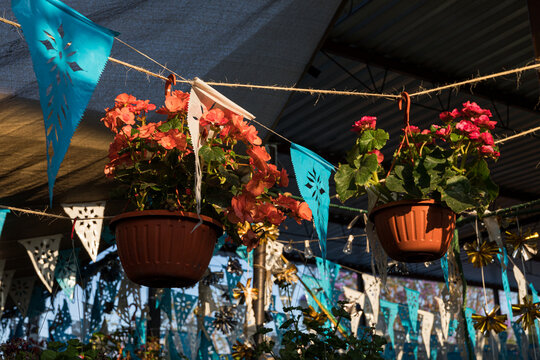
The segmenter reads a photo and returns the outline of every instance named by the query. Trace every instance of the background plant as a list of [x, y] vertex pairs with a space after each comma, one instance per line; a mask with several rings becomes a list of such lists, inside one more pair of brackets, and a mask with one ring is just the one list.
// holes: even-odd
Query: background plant
[[[202, 213], [222, 221], [228, 234], [251, 249], [271, 230], [275, 230], [285, 220], [286, 216], [291, 216], [299, 222], [303, 219], [311, 221], [311, 212], [306, 203], [294, 200], [287, 194], [272, 195], [268, 190], [274, 187], [286, 187], [288, 183], [287, 173], [269, 162], [270, 156], [264, 148], [255, 128], [244, 121], [241, 116], [229, 111], [213, 108], [205, 112], [199, 120], [202, 145], [199, 151], [202, 173]], [[115, 107], [108, 109], [101, 120], [115, 135], [109, 150], [109, 162], [105, 167], [105, 175], [123, 184], [123, 192], [138, 210], [153, 209], [168, 209], [194, 212], [196, 208], [195, 196], [193, 190], [195, 171], [195, 161], [191, 139], [187, 124], [187, 109], [189, 101], [189, 94], [176, 90], [166, 96], [165, 103], [156, 113], [166, 115], [166, 119], [157, 122], [149, 120], [149, 114], [157, 108], [147, 100], [138, 100], [133, 95], [121, 94], [115, 100]]]
[[383, 156], [380, 151], [390, 137], [386, 131], [376, 128], [376, 117], [365, 116], [354, 124], [352, 130], [358, 134], [356, 141], [346, 158], [347, 163], [340, 165], [335, 177], [337, 193], [342, 201], [365, 194], [368, 189], [372, 189], [382, 203], [402, 199], [434, 199], [443, 203], [457, 213], [475, 209], [481, 215], [498, 194], [498, 187], [491, 179], [487, 160], [497, 160], [500, 155], [491, 133], [497, 123], [489, 119], [493, 116], [489, 110], [480, 108], [475, 102], [465, 102], [461, 110], [441, 113], [439, 117], [440, 124], [434, 124], [426, 129], [420, 129], [416, 126], [408, 125], [404, 128], [400, 146], [393, 155], [390, 171], [386, 172], [382, 165]]

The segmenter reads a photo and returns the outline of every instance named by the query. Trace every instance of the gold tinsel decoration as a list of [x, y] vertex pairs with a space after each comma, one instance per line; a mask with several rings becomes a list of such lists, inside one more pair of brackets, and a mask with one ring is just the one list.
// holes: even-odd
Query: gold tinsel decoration
[[485, 335], [492, 331], [493, 331], [497, 334], [507, 329], [506, 323], [507, 315], [499, 315], [495, 314], [500, 310], [498, 304], [492, 311], [488, 313], [484, 316], [477, 314], [473, 314], [472, 318], [474, 322], [474, 328], [481, 332]]
[[252, 346], [248, 343], [247, 342], [243, 343], [241, 343], [237, 340], [235, 344], [232, 347], [232, 356], [234, 360], [245, 360], [254, 359], [255, 357], [254, 350]]
[[286, 267], [276, 270], [273, 274], [276, 279], [275, 282], [277, 285], [290, 284], [294, 283], [298, 281], [297, 273], [297, 269], [295, 265], [291, 262], [287, 263]]
[[327, 315], [322, 312], [320, 313], [315, 310], [312, 306], [307, 306], [309, 307], [302, 310], [304, 317], [304, 321], [313, 322], [314, 322], [320, 326], [322, 326], [328, 319]]
[[481, 244], [480, 245], [477, 240], [473, 242], [465, 244], [464, 248], [468, 256], [469, 262], [473, 264], [474, 267], [483, 267], [489, 264], [494, 260], [494, 256], [499, 253], [499, 249], [497, 245], [494, 241], [486, 241]]
[[250, 295], [252, 300], [256, 300], [258, 297], [258, 289], [255, 289], [251, 288], [251, 280], [253, 279], [249, 278], [245, 286], [241, 283], [239, 282], [236, 287], [233, 291], [233, 295], [234, 299], [239, 299], [241, 304], [245, 303], [246, 298]]
[[540, 303], [532, 303], [532, 296], [525, 296], [523, 299], [523, 303], [519, 304], [512, 304], [512, 309], [515, 315], [521, 315], [517, 322], [522, 324], [523, 329], [531, 329], [534, 325], [534, 321], [540, 319], [540, 308], [539, 310]]
[[532, 229], [528, 229], [524, 234], [520, 229], [519, 233], [512, 233], [506, 230], [506, 242], [508, 250], [514, 258], [519, 254], [522, 256], [524, 261], [530, 260], [533, 256], [537, 254], [538, 250], [538, 242], [539, 234], [536, 232], [532, 233]]

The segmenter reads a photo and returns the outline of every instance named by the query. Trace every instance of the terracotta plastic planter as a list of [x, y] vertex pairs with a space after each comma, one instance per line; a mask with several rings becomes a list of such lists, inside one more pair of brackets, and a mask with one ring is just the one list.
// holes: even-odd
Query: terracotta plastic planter
[[190, 287], [200, 280], [208, 266], [211, 259], [217, 238], [222, 232], [222, 225], [214, 219], [201, 215], [203, 222], [196, 230], [192, 232], [199, 220], [196, 214], [187, 212], [172, 212], [165, 210], [147, 210], [124, 213], [113, 218], [110, 224], [111, 229], [115, 232], [118, 251], [121, 262], [128, 278], [138, 284], [150, 287]]
[[374, 224], [381, 244], [389, 256], [395, 260], [405, 262], [423, 262], [436, 260], [442, 257], [447, 251], [454, 233], [456, 214], [449, 209], [432, 200], [413, 201], [403, 200], [382, 205], [373, 209], [370, 215], [370, 219]]

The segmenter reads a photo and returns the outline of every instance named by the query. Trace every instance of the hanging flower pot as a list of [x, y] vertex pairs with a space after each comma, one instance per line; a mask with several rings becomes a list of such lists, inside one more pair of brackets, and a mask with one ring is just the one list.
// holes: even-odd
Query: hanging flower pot
[[405, 262], [420, 262], [433, 261], [440, 258], [447, 252], [454, 233], [456, 214], [451, 210], [432, 200], [403, 200], [389, 203], [374, 208], [370, 215], [371, 220], [374, 224], [380, 242], [387, 254], [394, 260]]
[[111, 229], [115, 231], [119, 257], [128, 278], [138, 284], [154, 288], [189, 287], [200, 281], [209, 264], [217, 238], [222, 232], [221, 223], [201, 214], [202, 224], [193, 230], [199, 222], [197, 215], [189, 212], [173, 212], [165, 210], [144, 210], [125, 213], [113, 218], [110, 224]]

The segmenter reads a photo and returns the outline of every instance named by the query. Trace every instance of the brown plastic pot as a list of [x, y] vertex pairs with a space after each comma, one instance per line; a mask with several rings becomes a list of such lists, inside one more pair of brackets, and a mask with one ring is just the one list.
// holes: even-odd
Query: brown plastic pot
[[131, 281], [144, 286], [160, 288], [181, 287], [191, 287], [201, 279], [211, 260], [217, 238], [222, 232], [222, 225], [212, 218], [201, 215], [203, 222], [198, 228], [192, 231], [199, 221], [196, 214], [188, 212], [172, 212], [165, 210], [147, 210], [124, 213], [111, 219], [110, 227], [115, 232], [118, 251], [121, 262], [127, 276]]
[[380, 243], [388, 255], [395, 260], [405, 262], [423, 262], [436, 260], [442, 257], [448, 250], [455, 228], [456, 214], [449, 209], [432, 200], [411, 201], [403, 200], [385, 204], [373, 209], [370, 215], [370, 219], [374, 224]]

